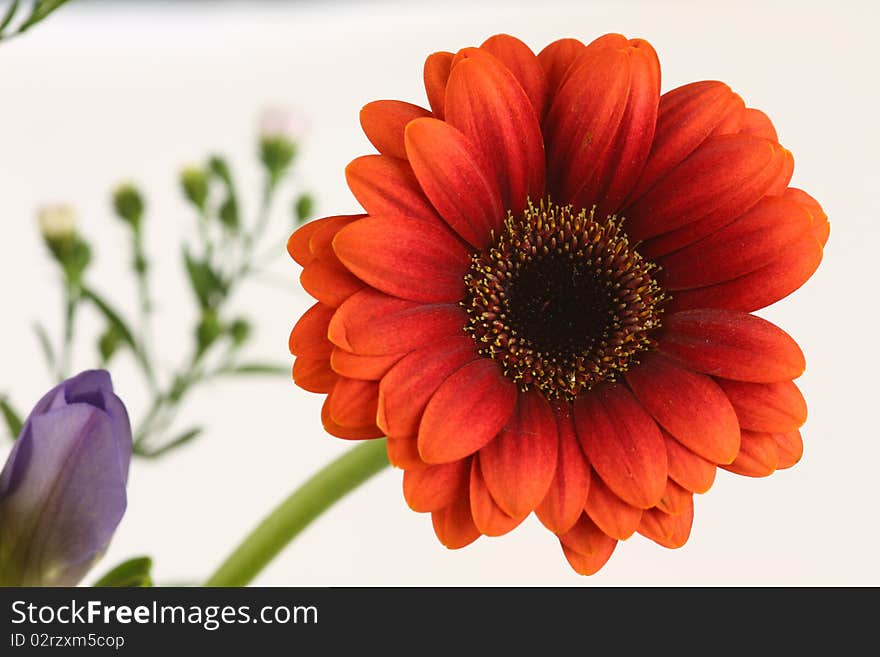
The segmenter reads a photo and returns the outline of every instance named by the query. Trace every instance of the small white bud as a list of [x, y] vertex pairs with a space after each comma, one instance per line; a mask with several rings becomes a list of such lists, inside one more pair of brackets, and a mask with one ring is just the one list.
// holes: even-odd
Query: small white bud
[[46, 240], [59, 240], [71, 237], [75, 234], [76, 228], [76, 214], [74, 210], [70, 205], [62, 204], [44, 206], [38, 209], [37, 217], [38, 223], [41, 233]]
[[305, 131], [305, 123], [302, 117], [286, 108], [279, 106], [272, 106], [263, 110], [259, 120], [259, 134], [261, 139], [284, 138], [292, 142], [298, 141]]

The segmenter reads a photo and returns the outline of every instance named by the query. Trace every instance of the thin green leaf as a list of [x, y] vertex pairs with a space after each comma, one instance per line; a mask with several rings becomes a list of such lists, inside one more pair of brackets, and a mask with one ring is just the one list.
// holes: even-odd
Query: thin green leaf
[[149, 587], [153, 586], [151, 573], [152, 561], [150, 557], [144, 556], [130, 559], [116, 566], [94, 583], [93, 587]]
[[237, 365], [225, 367], [218, 370], [218, 374], [227, 375], [279, 375], [290, 376], [291, 370], [291, 365], [284, 365], [264, 363], [245, 363]]
[[173, 450], [178, 448], [191, 441], [203, 432], [203, 427], [196, 427], [185, 432], [169, 442], [155, 449], [143, 448], [138, 448], [135, 452], [137, 455], [145, 458], [155, 459]]
[[5, 29], [9, 24], [13, 18], [17, 10], [20, 3], [19, 0], [14, 0], [10, 5], [0, 21], [0, 34], [2, 34]]
[[31, 13], [18, 29], [19, 33], [23, 32], [44, 19], [68, 1], [69, 0], [37, 0], [34, 4]]
[[16, 440], [21, 432], [23, 426], [23, 422], [20, 415], [18, 414], [5, 397], [0, 398], [0, 411], [1, 411], [12, 439]]
[[92, 303], [118, 334], [118, 338], [130, 347], [146, 375], [151, 381], [155, 381], [154, 373], [150, 363], [139, 346], [132, 331], [122, 317], [105, 299], [89, 288], [84, 287], [80, 290], [82, 298]]
[[89, 288], [83, 287], [81, 291], [82, 298], [91, 302], [101, 313], [105, 318], [118, 332], [120, 338], [134, 350], [137, 352], [138, 348], [133, 333], [121, 316], [110, 304], [95, 292]]
[[41, 323], [38, 322], [33, 324], [33, 329], [39, 342], [48, 367], [52, 371], [54, 371], [56, 367], [56, 357], [52, 346], [51, 341], [45, 328]]
[[206, 310], [215, 308], [218, 303], [227, 293], [228, 287], [219, 274], [213, 270], [208, 263], [196, 259], [184, 248], [184, 261], [191, 285], [201, 309]]

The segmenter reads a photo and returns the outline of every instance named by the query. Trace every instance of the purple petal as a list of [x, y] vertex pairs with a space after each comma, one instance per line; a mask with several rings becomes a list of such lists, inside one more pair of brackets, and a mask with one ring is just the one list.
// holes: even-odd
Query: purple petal
[[86, 404], [72, 404], [32, 419], [30, 439], [21, 445], [20, 454], [28, 457], [23, 462], [19, 485], [1, 501], [0, 517], [5, 533], [18, 538], [15, 550], [22, 584], [39, 585], [74, 585], [106, 548], [124, 512], [126, 504], [125, 481], [118, 444], [113, 435], [112, 421], [106, 412]]

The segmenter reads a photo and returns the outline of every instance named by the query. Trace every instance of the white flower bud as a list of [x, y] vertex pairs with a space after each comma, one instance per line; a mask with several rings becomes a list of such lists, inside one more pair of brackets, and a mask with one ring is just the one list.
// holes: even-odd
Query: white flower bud
[[259, 132], [261, 140], [284, 138], [292, 142], [298, 141], [305, 131], [305, 123], [302, 117], [286, 108], [278, 106], [264, 108], [259, 120]]
[[76, 226], [76, 215], [74, 210], [71, 206], [62, 204], [56, 205], [49, 205], [41, 207], [38, 211], [37, 218], [41, 233], [45, 239], [51, 241], [60, 240], [71, 237], [75, 234]]

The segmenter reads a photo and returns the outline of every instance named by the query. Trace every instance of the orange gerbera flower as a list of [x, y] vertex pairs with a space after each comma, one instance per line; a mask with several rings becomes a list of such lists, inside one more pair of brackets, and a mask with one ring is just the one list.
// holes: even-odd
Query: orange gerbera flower
[[387, 435], [390, 462], [403, 469], [406, 502], [416, 511], [432, 513], [435, 533], [451, 549], [510, 531], [533, 512], [558, 538], [573, 569], [591, 575], [607, 561], [618, 542], [637, 532], [671, 549], [686, 543], [693, 519], [693, 494], [708, 491], [718, 466], [739, 474], [760, 477], [793, 465], [801, 457], [806, 405], [793, 381], [806, 366], [800, 349], [787, 333], [751, 313], [793, 292], [817, 269], [829, 231], [827, 218], [813, 197], [788, 185], [794, 165], [769, 119], [719, 81], [696, 82], [660, 95], [660, 66], [651, 44], [610, 33], [587, 45], [571, 38], [554, 42], [537, 55], [512, 36], [496, 35], [477, 48], [432, 54], [424, 67], [429, 109], [393, 100], [370, 102], [361, 113], [362, 128], [379, 153], [358, 158], [346, 168], [347, 183], [367, 214], [328, 217], [305, 225], [290, 238], [289, 253], [303, 268], [301, 283], [318, 301], [297, 323], [290, 337], [294, 380], [304, 389], [328, 395], [321, 414], [326, 431], [341, 438], [366, 439]]

